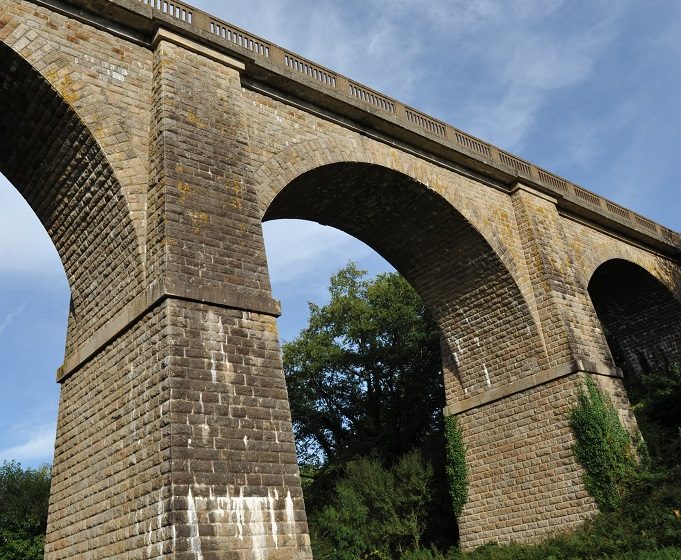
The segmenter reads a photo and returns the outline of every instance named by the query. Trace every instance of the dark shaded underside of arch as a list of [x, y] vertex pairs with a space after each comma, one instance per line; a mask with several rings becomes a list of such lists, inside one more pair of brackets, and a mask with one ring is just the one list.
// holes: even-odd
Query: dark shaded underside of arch
[[444, 199], [421, 184], [400, 173], [375, 165], [352, 163], [340, 163], [322, 167], [299, 176], [277, 195], [264, 216], [264, 220], [291, 218], [312, 220], [344, 231], [369, 245], [390, 262], [416, 289], [439, 323], [444, 338], [443, 351], [445, 364], [457, 373], [462, 385], [473, 392], [485, 389], [485, 371], [495, 381], [510, 381], [535, 370], [541, 361], [536, 329], [526, 304], [514, 280], [484, 238]]
[[593, 304], [602, 325], [616, 365], [624, 370], [625, 375], [636, 375], [666, 368], [672, 363], [681, 361], [681, 305], [667, 288], [643, 268], [624, 260], [616, 259], [602, 264], [592, 276], [588, 288]]
[[72, 293], [72, 321], [78, 323], [77, 329], [84, 334], [100, 325], [104, 319], [134, 297], [134, 285], [141, 268], [136, 238], [126, 202], [111, 167], [93, 136], [66, 102], [32, 66], [6, 45], [0, 43], [0, 170], [18, 190], [39, 218], [56, 247], [65, 269]]

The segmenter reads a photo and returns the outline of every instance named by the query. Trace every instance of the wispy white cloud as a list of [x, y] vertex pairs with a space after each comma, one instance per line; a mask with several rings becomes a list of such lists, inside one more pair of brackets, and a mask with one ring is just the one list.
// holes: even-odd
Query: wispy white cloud
[[383, 92], [396, 97], [407, 96], [414, 92], [425, 69], [418, 62], [419, 56], [428, 46], [419, 34], [406, 33], [399, 20], [391, 14], [395, 11], [384, 6], [371, 6], [354, 2], [340, 3], [327, 0], [234, 0], [227, 5], [219, 0], [195, 0], [195, 5], [264, 38]]
[[[548, 106], [556, 95], [584, 85], [593, 77], [595, 67], [617, 35], [617, 22], [622, 10], [616, 9], [600, 10], [593, 8], [595, 18], [580, 28], [561, 29], [559, 21], [562, 2], [555, 2], [547, 9], [535, 13], [528, 7], [533, 2], [518, 2], [529, 9], [506, 13], [507, 19], [492, 21], [489, 26], [481, 30], [480, 43], [487, 44], [477, 55], [480, 66], [486, 69], [484, 79], [488, 91], [469, 101], [467, 124], [472, 132], [509, 150], [522, 151], [529, 132], [539, 123], [541, 111]], [[489, 72], [496, 68], [496, 75]]]
[[14, 428], [15, 433], [13, 438], [21, 442], [6, 448], [0, 450], [0, 462], [14, 460], [20, 462], [29, 462], [40, 461], [51, 462], [53, 458], [56, 428], [55, 422], [48, 424], [40, 424], [29, 428], [23, 427], [18, 427]]
[[607, 114], [601, 114], [597, 120], [592, 114], [577, 115], [569, 120], [565, 120], [560, 130], [556, 132], [556, 137], [564, 148], [559, 157], [554, 160], [554, 164], [563, 167], [585, 167], [595, 163], [599, 155], [608, 148], [608, 144], [612, 143], [612, 134], [626, 134], [626, 130], [633, 125], [640, 116], [640, 105], [637, 100], [633, 98], [622, 102], [611, 108]]
[[373, 253], [371, 248], [339, 230], [312, 222], [297, 220], [276, 220], [264, 223], [266, 249], [271, 277], [282, 287], [312, 276], [321, 268], [325, 269], [328, 264], [341, 262], [339, 267], [349, 260], [360, 261]]
[[[450, 34], [463, 35], [476, 35], [492, 26], [500, 24], [508, 25], [520, 21], [540, 21], [557, 11], [565, 2], [565, 0], [510, 0], [506, 1], [492, 0], [434, 0], [426, 3], [421, 0], [370, 0], [371, 4], [379, 7], [385, 13], [389, 13], [398, 18], [427, 23], [430, 28], [442, 30]], [[485, 45], [481, 43], [478, 48], [484, 49]]]
[[371, 0], [361, 3], [351, 0], [342, 4], [324, 0], [235, 0], [226, 5], [216, 0], [195, 2], [203, 8], [379, 90], [422, 109], [510, 150], [522, 150], [529, 133], [538, 123], [540, 114], [556, 93], [577, 87], [591, 78], [596, 64], [619, 30], [617, 24], [628, 3], [615, 4], [598, 0], [581, 10], [585, 15], [577, 18], [574, 4], [563, 0], [435, 0], [424, 3], [420, 0]]
[[17, 317], [25, 308], [25, 304], [23, 304], [14, 311], [7, 314], [0, 324], [0, 336], [2, 336], [4, 332], [9, 326], [16, 316]]

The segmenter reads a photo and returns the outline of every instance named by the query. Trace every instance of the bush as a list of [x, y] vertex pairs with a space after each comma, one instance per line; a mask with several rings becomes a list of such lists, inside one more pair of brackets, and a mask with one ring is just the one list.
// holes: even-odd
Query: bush
[[12, 532], [0, 527], [0, 560], [36, 560], [43, 559], [44, 555], [44, 535], [32, 536], [12, 533]]
[[628, 492], [617, 510], [601, 514], [587, 523], [581, 533], [585, 534], [592, 543], [597, 543], [602, 553], [620, 553], [674, 546], [681, 546], [681, 521], [675, 512], [681, 510], [681, 466], [666, 472], [643, 472], [635, 480], [630, 483]]
[[625, 385], [640, 429], [645, 440], [647, 449], [653, 461], [665, 465], [672, 466], [681, 462], [681, 416], [679, 412], [679, 402], [681, 402], [681, 363], [675, 363], [664, 371], [647, 373], [636, 376], [632, 375], [629, 381], [625, 378]]
[[401, 458], [393, 468], [385, 469], [378, 460], [366, 458], [348, 462], [344, 474], [336, 484], [333, 502], [311, 516], [311, 526], [314, 557], [318, 560], [355, 560], [359, 558], [389, 559], [398, 557], [402, 551], [419, 548], [422, 535], [424, 531], [430, 497], [429, 485], [433, 476], [431, 467], [422, 460], [420, 453], [411, 452]]
[[45, 466], [35, 469], [23, 470], [17, 462], [4, 462], [0, 468], [0, 560], [37, 560], [43, 558], [44, 535], [46, 530], [48, 505], [51, 479], [49, 466]]

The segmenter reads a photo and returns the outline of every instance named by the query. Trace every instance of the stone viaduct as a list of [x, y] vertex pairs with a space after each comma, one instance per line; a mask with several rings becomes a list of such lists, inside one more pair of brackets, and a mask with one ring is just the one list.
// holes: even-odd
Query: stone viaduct
[[276, 325], [280, 304], [272, 299], [261, 226], [263, 219], [302, 218], [338, 227], [373, 247], [416, 287], [441, 328], [448, 415], [457, 413], [464, 429], [470, 473], [470, 498], [461, 521], [462, 541], [467, 548], [488, 541], [528, 540], [577, 524], [595, 510], [572, 454], [567, 413], [586, 374], [611, 395], [625, 421], [634, 429], [621, 375], [681, 358], [681, 236], [565, 180], [351, 80], [179, 2], [160, 0], [0, 0], [0, 169], [27, 200], [46, 228], [62, 259], [72, 293], [64, 364], [58, 372], [61, 391], [46, 558], [203, 560], [310, 558], [309, 541]]

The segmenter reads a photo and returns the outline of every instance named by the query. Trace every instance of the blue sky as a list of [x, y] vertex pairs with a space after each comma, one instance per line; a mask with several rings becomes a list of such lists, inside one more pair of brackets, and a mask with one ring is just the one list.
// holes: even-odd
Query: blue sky
[[[670, 0], [588, 0], [350, 0], [339, 2], [328, 0], [205, 0], [194, 5], [491, 142], [678, 231], [681, 227], [681, 192], [677, 170], [681, 148], [681, 3]], [[28, 466], [51, 460], [58, 398], [54, 375], [63, 358], [68, 295], [68, 287], [57, 254], [39, 222], [9, 183], [0, 177], [0, 379], [0, 459], [16, 459]], [[284, 314], [279, 322], [282, 338], [289, 340], [304, 326], [308, 300], [324, 301], [328, 276], [351, 259], [376, 274], [389, 266], [364, 245], [337, 231], [305, 222], [283, 221], [264, 225], [274, 296], [282, 300]]]

